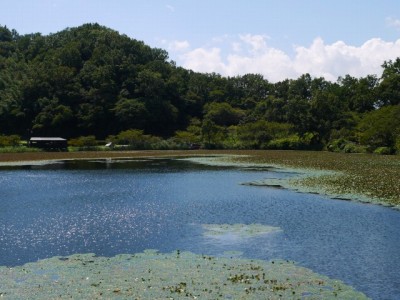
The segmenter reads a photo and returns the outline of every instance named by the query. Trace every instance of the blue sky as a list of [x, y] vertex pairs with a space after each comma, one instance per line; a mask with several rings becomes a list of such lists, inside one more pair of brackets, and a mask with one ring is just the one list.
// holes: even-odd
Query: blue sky
[[295, 78], [307, 72], [316, 77], [322, 76], [329, 80], [336, 80], [338, 76], [350, 75], [358, 77], [374, 74], [380, 75], [382, 62], [400, 56], [400, 1], [396, 0], [296, 0], [151, 0], [20, 0], [0, 0], [0, 24], [15, 29], [21, 34], [39, 32], [45, 34], [54, 33], [68, 27], [74, 27], [92, 21], [111, 28], [129, 36], [143, 41], [151, 46], [166, 49], [177, 64], [200, 72], [216, 72], [228, 76], [250, 73], [259, 73], [272, 82], [288, 78]]

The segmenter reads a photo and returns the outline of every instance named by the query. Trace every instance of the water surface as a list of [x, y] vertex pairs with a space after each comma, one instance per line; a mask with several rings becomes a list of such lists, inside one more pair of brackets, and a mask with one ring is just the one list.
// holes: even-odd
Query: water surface
[[[14, 266], [58, 255], [92, 252], [104, 256], [111, 256], [122, 253], [136, 253], [148, 249], [157, 249], [164, 253], [178, 250], [217, 256], [227, 255], [225, 251], [236, 251], [246, 258], [292, 260], [319, 273], [341, 280], [374, 299], [400, 299], [400, 233], [400, 213], [384, 207], [330, 199], [317, 195], [303, 194], [281, 189], [246, 186], [239, 183], [266, 178], [277, 178], [291, 174], [273, 172], [265, 169], [228, 168], [197, 165], [187, 161], [158, 159], [138, 161], [68, 161], [49, 165], [6, 168], [0, 169], [0, 265]], [[254, 237], [239, 236], [211, 237], [205, 233], [204, 224], [258, 224], [275, 227], [280, 229], [267, 234]]]

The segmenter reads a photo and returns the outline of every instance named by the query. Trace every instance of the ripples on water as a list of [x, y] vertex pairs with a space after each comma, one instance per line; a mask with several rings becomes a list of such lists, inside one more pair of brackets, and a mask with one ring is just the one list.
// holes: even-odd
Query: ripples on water
[[[194, 165], [184, 161], [156, 160], [122, 162], [105, 161], [89, 162], [68, 162], [53, 165], [15, 168], [0, 170], [0, 265], [14, 266], [52, 256], [92, 252], [100, 255], [111, 256], [122, 253], [135, 253], [151, 248], [169, 252], [179, 249], [201, 254], [222, 255], [228, 251], [240, 251], [244, 257], [267, 259], [279, 258], [293, 260], [315, 271], [341, 280], [376, 299], [400, 299], [400, 234], [400, 213], [384, 207], [327, 199], [316, 195], [301, 194], [285, 190], [244, 186], [238, 183], [272, 177], [278, 177], [291, 175], [257, 170], [248, 170]], [[258, 224], [279, 227], [280, 231], [252, 238], [217, 239], [204, 236], [203, 224]]]

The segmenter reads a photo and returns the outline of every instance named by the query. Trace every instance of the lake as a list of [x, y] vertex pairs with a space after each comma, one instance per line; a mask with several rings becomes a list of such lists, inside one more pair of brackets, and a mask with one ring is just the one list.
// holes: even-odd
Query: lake
[[[216, 256], [225, 256], [227, 251], [237, 251], [242, 257], [267, 260], [276, 259], [292, 260], [316, 272], [341, 280], [374, 299], [400, 299], [400, 212], [385, 207], [331, 199], [319, 195], [307, 194], [276, 188], [247, 186], [240, 183], [269, 178], [281, 178], [292, 174], [262, 168], [228, 167], [200, 165], [186, 160], [160, 159], [138, 160], [64, 161], [51, 164], [0, 168], [0, 265], [14, 266], [55, 256], [92, 252], [102, 256], [113, 256], [117, 254], [142, 252], [146, 249], [157, 249], [161, 252], [183, 251]], [[206, 224], [260, 224], [280, 229], [254, 238], [228, 234], [219, 236], [204, 234]]]

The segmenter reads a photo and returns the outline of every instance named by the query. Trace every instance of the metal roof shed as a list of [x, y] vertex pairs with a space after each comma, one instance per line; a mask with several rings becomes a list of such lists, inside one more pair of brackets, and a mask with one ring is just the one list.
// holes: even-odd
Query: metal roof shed
[[29, 141], [29, 146], [44, 149], [63, 150], [67, 149], [67, 140], [63, 138], [59, 137], [31, 137]]

